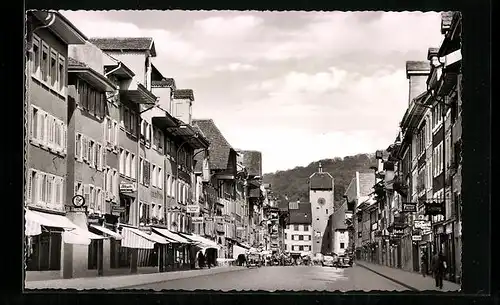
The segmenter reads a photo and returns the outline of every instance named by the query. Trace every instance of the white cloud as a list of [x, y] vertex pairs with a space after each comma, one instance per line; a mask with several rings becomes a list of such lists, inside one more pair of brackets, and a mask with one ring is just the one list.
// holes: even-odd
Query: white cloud
[[66, 11], [62, 13], [88, 37], [150, 37], [154, 38], [155, 46], [157, 50], [158, 56], [167, 57], [176, 60], [182, 60], [187, 65], [197, 64], [205, 59], [206, 55], [205, 51], [196, 47], [188, 41], [183, 39], [180, 34], [170, 32], [164, 29], [141, 28], [135, 24], [124, 22], [101, 20], [103, 19], [93, 19], [83, 18], [80, 11]]
[[212, 17], [194, 21], [194, 25], [195, 29], [201, 31], [206, 34], [211, 36], [220, 37], [233, 37], [240, 36], [240, 37], [249, 31], [262, 24], [263, 20], [262, 18], [252, 15], [241, 15], [237, 16], [224, 17], [220, 16]]
[[258, 69], [254, 66], [249, 64], [245, 64], [237, 62], [233, 62], [235, 63], [230, 63], [226, 65], [222, 65], [216, 66], [214, 70], [217, 71], [229, 71], [233, 72], [242, 71], [253, 71]]

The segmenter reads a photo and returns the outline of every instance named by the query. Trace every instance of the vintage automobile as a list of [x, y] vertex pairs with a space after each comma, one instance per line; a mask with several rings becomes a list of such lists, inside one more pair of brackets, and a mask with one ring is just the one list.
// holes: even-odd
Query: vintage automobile
[[350, 256], [346, 255], [339, 255], [336, 262], [336, 267], [343, 268], [350, 267], [352, 266], [352, 262]]
[[324, 255], [323, 258], [322, 262], [322, 266], [334, 267], [334, 260], [335, 260], [334, 256], [330, 255]]
[[260, 255], [256, 253], [248, 253], [246, 259], [247, 264], [247, 268], [256, 267], [261, 267], [262, 263], [262, 260], [261, 255]]

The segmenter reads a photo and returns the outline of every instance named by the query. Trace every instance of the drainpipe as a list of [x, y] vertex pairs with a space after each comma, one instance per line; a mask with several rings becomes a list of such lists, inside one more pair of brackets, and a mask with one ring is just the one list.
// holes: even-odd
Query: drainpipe
[[112, 73], [118, 70], [122, 67], [122, 62], [118, 62], [118, 66], [114, 69], [113, 69], [110, 71], [105, 73], [104, 75], [107, 76]]

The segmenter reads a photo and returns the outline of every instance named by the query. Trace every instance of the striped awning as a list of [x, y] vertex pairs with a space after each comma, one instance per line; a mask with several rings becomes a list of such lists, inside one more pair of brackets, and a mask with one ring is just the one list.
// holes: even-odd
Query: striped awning
[[221, 248], [217, 243], [213, 241], [200, 236], [196, 234], [186, 235], [182, 234], [187, 238], [191, 239], [202, 244], [199, 246], [206, 249], [209, 248], [211, 248], [219, 250]]
[[155, 231], [161, 235], [171, 240], [173, 240], [173, 243], [180, 243], [187, 244], [191, 244], [192, 242], [187, 239], [183, 237], [178, 234], [172, 232], [166, 229], [160, 228], [152, 227], [152, 230]]
[[138, 249], [154, 249], [154, 244], [157, 243], [164, 244], [168, 244], [167, 240], [161, 236], [153, 232], [150, 235], [138, 229], [134, 228], [127, 227], [123, 227], [122, 233], [122, 237], [121, 246], [124, 247]]
[[41, 234], [41, 226], [61, 228], [65, 230], [73, 230], [79, 227], [63, 215], [58, 215], [46, 213], [25, 209], [25, 236], [32, 236]]
[[118, 233], [111, 230], [102, 226], [92, 224], [92, 225], [89, 226], [103, 233], [112, 237], [117, 240], [121, 240], [122, 238], [122, 236]]
[[63, 232], [63, 239], [64, 243], [70, 244], [89, 245], [91, 241], [92, 240], [96, 240], [105, 239], [105, 237], [89, 232], [87, 228], [81, 228], [79, 227], [73, 230]]

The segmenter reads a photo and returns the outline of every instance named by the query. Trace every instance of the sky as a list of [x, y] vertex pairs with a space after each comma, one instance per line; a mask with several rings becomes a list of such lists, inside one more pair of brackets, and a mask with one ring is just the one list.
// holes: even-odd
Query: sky
[[157, 55], [152, 62], [164, 76], [174, 78], [178, 88], [194, 89], [193, 117], [199, 119], [212, 118], [234, 149], [262, 151], [264, 173], [304, 166], [318, 160], [374, 152], [389, 146], [396, 139], [399, 124], [408, 105], [409, 87], [405, 72], [405, 62], [409, 60], [426, 61], [428, 47], [440, 47], [442, 39], [440, 32], [440, 14], [433, 12], [271, 12], [246, 11], [62, 11], [64, 15], [88, 37], [154, 37]]

